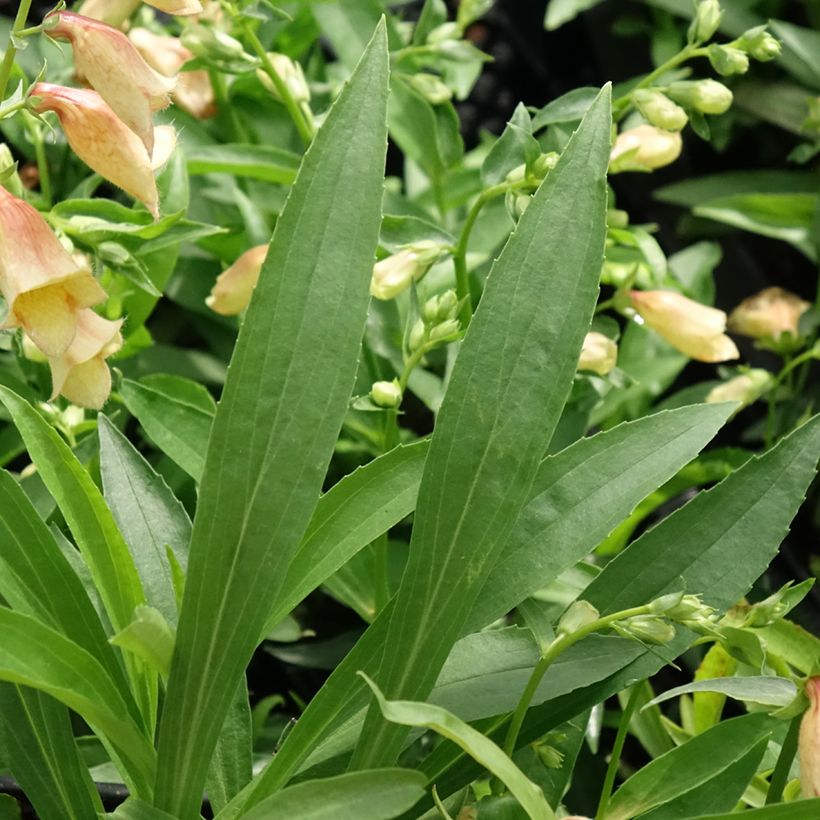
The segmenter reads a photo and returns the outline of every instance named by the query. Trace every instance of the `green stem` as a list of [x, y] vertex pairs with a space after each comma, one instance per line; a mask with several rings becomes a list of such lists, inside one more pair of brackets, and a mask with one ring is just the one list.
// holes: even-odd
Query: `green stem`
[[225, 77], [221, 72], [211, 68], [208, 72], [215, 97], [217, 110], [220, 118], [224, 118], [230, 130], [232, 139], [241, 142], [247, 142], [247, 135], [244, 128], [239, 120], [235, 109], [230, 102], [227, 84]]
[[387, 533], [384, 533], [372, 542], [374, 562], [374, 604], [375, 612], [379, 613], [388, 602], [390, 598], [390, 593], [388, 569], [389, 561], [389, 545]]
[[311, 143], [313, 136], [313, 126], [308, 122], [299, 106], [294, 99], [287, 85], [276, 70], [266, 50], [247, 19], [241, 18], [244, 35], [260, 60], [262, 69], [268, 76], [272, 82], [282, 102], [289, 114], [305, 146]]
[[640, 684], [635, 684], [631, 689], [628, 701], [623, 709], [617, 733], [608, 765], [596, 814], [594, 820], [604, 820], [620, 763], [621, 755], [628, 731], [632, 716], [639, 700], [641, 689]]
[[549, 667], [564, 652], [590, 634], [606, 629], [614, 623], [638, 615], [647, 614], [650, 610], [646, 604], [599, 618], [571, 633], [562, 635], [554, 641], [535, 666], [517, 706], [512, 716], [503, 747], [504, 752], [509, 756], [513, 754], [521, 727], [536, 691]]
[[784, 788], [786, 784], [793, 759], [797, 750], [800, 725], [802, 718], [802, 714], [796, 716], [792, 719], [772, 774], [770, 779], [770, 783], [765, 802], [767, 806], [781, 801]]
[[20, 32], [24, 30], [31, 4], [31, 0], [20, 0], [17, 12], [10, 34], [6, 50], [0, 68], [0, 101], [4, 100], [8, 82], [14, 63], [17, 49], [13, 44], [13, 38], [19, 36]]

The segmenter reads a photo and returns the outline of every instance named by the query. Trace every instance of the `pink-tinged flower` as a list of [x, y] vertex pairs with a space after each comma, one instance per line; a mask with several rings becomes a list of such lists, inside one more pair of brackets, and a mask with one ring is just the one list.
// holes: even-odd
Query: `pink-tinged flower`
[[89, 308], [78, 313], [75, 338], [67, 350], [59, 357], [49, 358], [52, 380], [52, 399], [60, 394], [76, 405], [99, 410], [103, 406], [111, 391], [111, 374], [105, 359], [121, 348], [122, 340], [120, 332], [122, 320], [112, 321], [103, 318]]
[[136, 27], [129, 31], [128, 36], [147, 63], [163, 76], [176, 78], [176, 85], [171, 95], [175, 104], [195, 117], [202, 119], [214, 116], [216, 112], [215, 98], [210, 78], [207, 71], [203, 70], [180, 72], [181, 67], [194, 56], [190, 50], [185, 47], [177, 37], [156, 34], [144, 28]]
[[779, 337], [785, 333], [790, 333], [796, 337], [799, 333], [799, 320], [803, 313], [811, 307], [810, 303], [781, 287], [769, 287], [742, 301], [731, 313], [728, 321], [730, 329], [737, 333], [754, 338]]
[[255, 247], [245, 252], [228, 268], [218, 276], [215, 284], [210, 294], [206, 299], [206, 305], [216, 312], [223, 315], [237, 315], [246, 309], [250, 301], [253, 290], [257, 283], [268, 249], [268, 244], [263, 244]]
[[654, 291], [634, 291], [630, 293], [632, 304], [647, 326], [654, 330], [668, 342], [686, 355], [695, 360], [714, 363], [739, 358], [739, 353], [734, 343], [725, 333], [727, 317], [723, 311], [703, 305], [673, 291], [658, 290]]
[[62, 10], [51, 16], [57, 23], [47, 30], [52, 38], [69, 41], [72, 45], [77, 72], [97, 91], [120, 119], [141, 138], [150, 156], [153, 150], [154, 133], [151, 113], [165, 108], [170, 104], [170, 95], [175, 81], [159, 74], [144, 60], [135, 46], [123, 32], [97, 20]]
[[37, 211], [31, 206], [0, 187], [0, 287], [8, 305], [8, 314], [5, 321], [5, 327], [22, 327], [45, 355], [57, 356], [64, 352], [74, 340], [77, 311], [104, 301], [106, 295], [86, 263], [72, 257]]
[[119, 119], [98, 93], [91, 90], [69, 88], [41, 82], [32, 87], [30, 99], [36, 112], [52, 111], [57, 114], [71, 148], [89, 167], [145, 204], [154, 217], [159, 217], [158, 196], [151, 158], [139, 137]]
[[820, 677], [810, 677], [806, 684], [805, 693], [809, 700], [809, 706], [803, 716], [800, 727], [799, 740], [800, 780], [803, 797], [820, 797]]

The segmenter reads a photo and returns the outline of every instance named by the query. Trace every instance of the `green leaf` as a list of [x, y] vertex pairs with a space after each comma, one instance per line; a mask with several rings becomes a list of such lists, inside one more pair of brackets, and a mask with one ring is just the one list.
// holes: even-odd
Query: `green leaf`
[[406, 726], [430, 729], [456, 744], [505, 784], [524, 809], [531, 820], [554, 820], [555, 814], [547, 803], [540, 788], [530, 781], [496, 744], [475, 729], [445, 710], [429, 704], [409, 701], [387, 700], [375, 683], [364, 674], [360, 673], [375, 696], [379, 707], [386, 720]]
[[580, 121], [586, 113], [597, 95], [599, 89], [592, 87], [583, 87], [570, 91], [550, 102], [534, 115], [532, 119], [532, 131], [537, 131], [549, 125], [563, 123], [571, 123]]
[[103, 809], [85, 763], [81, 759], [74, 739], [68, 710], [50, 696], [32, 689], [11, 684], [0, 684], [0, 758], [8, 761], [11, 772], [33, 805], [40, 820], [87, 820]]
[[147, 802], [135, 797], [130, 797], [126, 801], [116, 808], [114, 812], [101, 814], [99, 818], [113, 818], [113, 820], [176, 820], [171, 815], [157, 809]]
[[[535, 195], [489, 276], [482, 301], [464, 339], [437, 421], [420, 488], [407, 565], [396, 598], [386, 640], [392, 651], [384, 657], [376, 677], [389, 697], [423, 698], [428, 695], [524, 504], [571, 387], [581, 345], [590, 323], [597, 294], [605, 231], [606, 175], [610, 138], [610, 90], [605, 87], [553, 170]], [[372, 708], [351, 765], [365, 768], [394, 760], [407, 732], [389, 725]], [[570, 212], [564, 205], [570, 195], [576, 204]]]
[[100, 664], [82, 647], [29, 616], [0, 607], [0, 680], [32, 687], [47, 693], [78, 713], [94, 728], [106, 736], [121, 756], [133, 781], [140, 790], [149, 789], [154, 770], [154, 751], [148, 738], [129, 713], [129, 709], [115, 684]]
[[187, 566], [187, 555], [191, 526], [187, 513], [160, 476], [106, 416], [100, 415], [98, 419], [98, 432], [100, 445], [100, 468], [105, 498], [129, 547], [144, 587], [148, 603], [159, 611], [169, 623], [175, 624], [177, 619], [177, 606], [171, 567], [168, 562], [166, 550], [170, 547], [183, 569]]
[[133, 621], [110, 639], [110, 643], [123, 649], [143, 659], [155, 669], [165, 681], [168, 677], [175, 638], [174, 631], [160, 612], [150, 606], [139, 606], [135, 609]]
[[225, 173], [237, 177], [249, 178], [288, 185], [293, 182], [299, 165], [300, 157], [292, 152], [269, 145], [237, 144], [222, 144], [191, 147], [185, 149], [185, 158], [188, 171], [192, 176], [210, 173]]
[[530, 116], [525, 106], [520, 102], [501, 135], [492, 147], [482, 163], [481, 172], [484, 185], [489, 186], [502, 182], [510, 171], [526, 163], [534, 150], [536, 157], [542, 152], [540, 146], [532, 135], [532, 124]]
[[[807, 800], [801, 800], [754, 809], [749, 809], [743, 812], [743, 820], [806, 820], [811, 817], [817, 816], [820, 811], [820, 798]], [[737, 820], [738, 814], [734, 811], [721, 814], [701, 815], [686, 818], [686, 820]]]
[[156, 804], [186, 819], [197, 810], [210, 756], [239, 679], [256, 645], [270, 611], [261, 601], [277, 606], [288, 565], [309, 523], [352, 391], [369, 298], [368, 289], [381, 218], [380, 208], [386, 140], [387, 52], [384, 25], [380, 25], [352, 80], [338, 98], [305, 157], [275, 231], [265, 265], [241, 329], [210, 439], [191, 545], [188, 574], [160, 735]]
[[625, 782], [612, 797], [607, 809], [606, 820], [627, 820], [662, 805], [704, 783], [740, 759], [772, 732], [773, 722], [766, 714], [754, 714], [725, 721], [650, 762]]
[[665, 186], [655, 191], [654, 196], [660, 201], [692, 208], [721, 197], [731, 197], [749, 194], [814, 194], [817, 189], [817, 180], [812, 174], [802, 171], [780, 170], [761, 170], [759, 171], [734, 171], [693, 178]]
[[0, 820], [21, 820], [20, 805], [11, 795], [3, 794], [0, 797]]
[[139, 382], [123, 379], [120, 392], [127, 408], [138, 420], [149, 437], [159, 449], [167, 455], [196, 481], [200, 480], [204, 467], [206, 450], [215, 411], [215, 403], [205, 388], [196, 382], [173, 376], [160, 375], [146, 377]]
[[770, 24], [772, 33], [781, 40], [789, 71], [798, 79], [816, 90], [820, 90], [820, 32], [780, 20], [772, 20]]
[[554, 31], [566, 23], [571, 21], [582, 12], [594, 7], [602, 2], [602, 0], [549, 0], [547, 7], [544, 23], [545, 28], [550, 31]]
[[797, 695], [797, 688], [793, 681], [786, 678], [767, 676], [750, 676], [709, 679], [701, 679], [669, 690], [651, 700], [644, 708], [660, 703], [686, 693], [699, 692], [709, 692], [720, 693], [738, 700], [772, 706], [785, 706], [792, 702]]
[[278, 817], [290, 820], [337, 820], [341, 817], [354, 817], [358, 820], [391, 820], [411, 808], [425, 794], [425, 778], [415, 771], [399, 769], [379, 769], [345, 774], [337, 777], [307, 781], [288, 788], [267, 799], [243, 816], [244, 820], [273, 820]]

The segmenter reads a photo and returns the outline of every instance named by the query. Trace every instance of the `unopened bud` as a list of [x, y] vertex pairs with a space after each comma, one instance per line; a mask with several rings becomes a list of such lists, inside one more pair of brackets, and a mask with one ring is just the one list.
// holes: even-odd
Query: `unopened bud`
[[[272, 52], [268, 54], [272, 66], [287, 88], [294, 101], [298, 104], [309, 102], [311, 95], [301, 64], [293, 60], [286, 55]], [[276, 99], [280, 99], [279, 93], [270, 77], [263, 69], [259, 68], [257, 72], [257, 76], [265, 87]]]
[[579, 359], [578, 369], [584, 371], [591, 371], [601, 376], [606, 376], [617, 364], [617, 345], [612, 339], [601, 333], [593, 331], [586, 334]]
[[734, 377], [710, 390], [706, 397], [706, 403], [715, 403], [731, 401], [737, 401], [744, 407], [754, 403], [769, 387], [773, 381], [772, 376], [767, 370], [756, 368]]
[[409, 335], [408, 342], [408, 346], [411, 353], [417, 351], [423, 346], [427, 339], [426, 338], [427, 329], [423, 320], [419, 319], [414, 324]]
[[546, 177], [547, 174], [556, 167], [560, 156], [557, 152], [552, 151], [547, 153], [541, 154], [534, 162], [532, 168], [533, 175], [540, 180]]
[[702, 0], [697, 7], [696, 12], [689, 29], [689, 38], [690, 42], [696, 42], [700, 43], [709, 40], [716, 32], [720, 24], [723, 14], [720, 4], [718, 0]]
[[770, 61], [778, 57], [781, 52], [781, 43], [767, 31], [765, 24], [748, 30], [738, 39], [737, 46], [745, 51], [754, 59], [763, 62]]
[[397, 407], [401, 404], [402, 396], [402, 392], [397, 380], [391, 381], [377, 381], [372, 386], [370, 396], [373, 402], [380, 407], [393, 409]]
[[672, 610], [680, 606], [684, 598], [684, 593], [682, 591], [665, 594], [654, 600], [648, 605], [651, 614], [656, 615], [665, 615]]
[[445, 22], [432, 30], [427, 36], [426, 41], [429, 44], [436, 44], [459, 38], [460, 34], [459, 25], [455, 22]]
[[437, 105], [446, 102], [452, 98], [452, 90], [437, 76], [427, 72], [421, 72], [411, 76], [410, 83], [414, 89], [420, 93], [430, 104]]
[[456, 317], [459, 303], [457, 293], [451, 289], [426, 301], [422, 309], [422, 316], [427, 324], [436, 324]]
[[649, 125], [641, 125], [619, 134], [611, 151], [609, 169], [611, 174], [626, 171], [640, 171], [647, 172], [671, 164], [679, 157], [682, 149], [682, 140], [680, 134]]
[[460, 322], [456, 319], [448, 319], [433, 327], [430, 331], [429, 337], [431, 342], [438, 342], [453, 339], [460, 331]]
[[667, 95], [681, 104], [694, 109], [704, 114], [723, 114], [730, 108], [733, 98], [732, 92], [722, 83], [709, 79], [676, 82], [667, 88]]
[[560, 635], [567, 635], [572, 634], [594, 622], [599, 619], [600, 613], [593, 605], [583, 600], [579, 600], [572, 603], [560, 619], [557, 626], [557, 633]]
[[653, 89], [638, 89], [632, 93], [632, 99], [636, 107], [641, 114], [651, 125], [670, 131], [679, 131], [684, 128], [688, 120], [687, 112], [661, 92]]
[[370, 288], [370, 292], [374, 297], [384, 300], [395, 298], [405, 290], [414, 282], [420, 280], [441, 254], [441, 244], [431, 240], [422, 240], [410, 245], [405, 246], [395, 253], [378, 262], [374, 265]]
[[661, 618], [649, 615], [637, 615], [615, 625], [619, 632], [626, 637], [633, 637], [643, 642], [658, 645], [663, 645], [673, 640], [676, 634], [674, 627], [669, 623]]
[[803, 797], [810, 798], [820, 796], [820, 677], [810, 677], [805, 686], [805, 693], [809, 701], [809, 705], [802, 718], [799, 736], [800, 783]]
[[757, 339], [771, 337], [777, 339], [786, 332], [798, 337], [799, 333], [799, 320], [803, 313], [811, 307], [810, 303], [783, 288], [769, 287], [742, 301], [731, 313], [728, 320], [730, 329], [737, 333]]
[[719, 75], [726, 76], [747, 73], [749, 66], [749, 58], [745, 51], [731, 46], [712, 44], [708, 50], [708, 58], [712, 66]]
[[505, 198], [505, 205], [508, 212], [514, 221], [518, 221], [526, 210], [529, 205], [532, 197], [528, 194], [512, 191], [507, 191]]
[[527, 173], [526, 170], [526, 164], [522, 163], [508, 172], [505, 177], [505, 182], [511, 184], [517, 184], [523, 182], [526, 178]]

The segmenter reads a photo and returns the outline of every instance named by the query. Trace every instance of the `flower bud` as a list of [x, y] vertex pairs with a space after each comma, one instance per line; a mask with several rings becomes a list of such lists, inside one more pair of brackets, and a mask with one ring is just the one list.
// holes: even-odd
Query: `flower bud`
[[[680, 607], [685, 596], [683, 591], [664, 594], [648, 604], [651, 615], [665, 615], [671, 611]], [[692, 598], [697, 598], [697, 596], [688, 596]]]
[[731, 401], [741, 402], [741, 408], [753, 403], [769, 388], [773, 380], [771, 375], [768, 371], [761, 369], [752, 369], [747, 372], [734, 377], [710, 390], [706, 397], [706, 403], [715, 403]]
[[158, 194], [153, 173], [152, 160], [140, 138], [121, 121], [97, 92], [85, 89], [76, 89], [40, 82], [33, 86], [30, 97], [34, 110], [38, 112], [53, 111], [57, 114], [70, 146], [81, 160], [102, 176], [142, 202], [156, 219], [159, 214]]
[[802, 718], [800, 728], [798, 748], [799, 752], [801, 789], [803, 797], [811, 798], [820, 796], [820, 677], [810, 677], [807, 681], [805, 687], [805, 693], [809, 701], [809, 705]]
[[401, 404], [402, 398], [402, 392], [398, 383], [395, 379], [392, 381], [377, 381], [372, 386], [370, 396], [373, 402], [380, 407], [389, 408], [396, 408]]
[[679, 132], [672, 132], [649, 125], [640, 125], [619, 134], [611, 151], [609, 169], [611, 174], [626, 171], [640, 171], [647, 172], [671, 164], [679, 157], [682, 149], [682, 140]]
[[638, 89], [632, 93], [632, 99], [636, 107], [641, 114], [651, 125], [670, 131], [680, 131], [687, 123], [688, 117], [684, 109], [679, 106], [659, 91], [652, 89]]
[[748, 56], [744, 50], [730, 46], [712, 44], [708, 50], [708, 58], [712, 66], [719, 75], [726, 76], [747, 73], [749, 66], [749, 61]]
[[78, 406], [94, 409], [101, 409], [111, 392], [111, 373], [105, 360], [122, 346], [120, 331], [122, 320], [112, 321], [105, 319], [88, 308], [79, 312], [75, 337], [68, 349], [59, 357], [49, 358], [52, 380], [52, 400], [59, 394]]
[[437, 105], [446, 102], [452, 98], [452, 90], [437, 76], [427, 72], [420, 72], [410, 77], [410, 83], [414, 89], [420, 93], [430, 104]]
[[718, 29], [723, 15], [719, 0], [701, 0], [697, 7], [696, 12], [689, 29], [689, 38], [690, 42], [702, 43], [710, 39]]
[[516, 222], [519, 220], [531, 202], [531, 195], [521, 192], [508, 190], [505, 195], [505, 206], [512, 219]]
[[[276, 72], [288, 89], [294, 101], [298, 104], [309, 102], [311, 95], [301, 64], [282, 54], [270, 52], [268, 56]], [[263, 69], [259, 68], [257, 72], [257, 76], [265, 87], [277, 100], [281, 98], [270, 77]]]
[[150, 156], [153, 150], [154, 133], [151, 112], [166, 108], [170, 102], [170, 93], [174, 86], [174, 80], [162, 76], [147, 64], [134, 45], [122, 32], [102, 22], [70, 12], [62, 11], [45, 18], [56, 23], [48, 29], [49, 36], [55, 39], [69, 41], [72, 46], [77, 71], [100, 95], [120, 119], [141, 138]]
[[262, 266], [267, 255], [268, 245], [264, 244], [250, 249], [238, 257], [235, 262], [219, 275], [214, 286], [205, 301], [207, 306], [221, 315], [238, 315], [246, 309], [249, 303], [254, 289], [258, 281]]
[[771, 337], [776, 339], [785, 333], [790, 333], [796, 337], [799, 336], [799, 320], [802, 315], [811, 305], [796, 295], [779, 287], [769, 287], [742, 301], [729, 315], [729, 326], [732, 331], [757, 339]]
[[134, 27], [128, 33], [129, 38], [149, 65], [165, 77], [175, 77], [176, 83], [171, 95], [175, 104], [198, 119], [202, 119], [214, 116], [216, 112], [214, 92], [208, 72], [204, 70], [180, 71], [183, 65], [194, 57], [193, 53], [183, 45], [178, 37], [158, 35], [144, 28]]
[[51, 356], [60, 355], [70, 346], [76, 331], [77, 311], [102, 302], [107, 295], [93, 276], [89, 267], [69, 254], [37, 210], [0, 187], [0, 288], [9, 307], [5, 327], [22, 327], [44, 354]]
[[763, 62], [770, 61], [778, 57], [781, 52], [781, 43], [766, 30], [766, 24], [747, 30], [737, 41], [737, 47], [743, 49], [754, 59]]
[[430, 44], [436, 44], [459, 38], [461, 33], [457, 22], [446, 22], [433, 29], [426, 38], [426, 42]]
[[539, 180], [543, 180], [549, 172], [555, 168], [560, 158], [558, 152], [552, 151], [540, 155], [534, 162], [532, 168], [533, 176]]
[[666, 89], [668, 96], [680, 103], [704, 114], [723, 114], [730, 108], [733, 98], [732, 92], [723, 84], [710, 79], [703, 80], [675, 82]]
[[617, 362], [617, 345], [613, 340], [601, 333], [592, 331], [585, 335], [578, 365], [579, 370], [591, 371], [601, 376], [607, 375], [615, 366]]
[[637, 615], [616, 624], [617, 631], [627, 637], [633, 637], [643, 642], [658, 645], [663, 645], [673, 640], [676, 634], [674, 627], [662, 618], [650, 615]]
[[453, 339], [460, 331], [460, 322], [456, 319], [448, 319], [434, 326], [433, 326], [429, 334], [430, 342], [438, 342]]
[[422, 307], [421, 313], [425, 323], [430, 324], [436, 324], [456, 317], [458, 312], [458, 298], [456, 292], [451, 289], [439, 295], [428, 299]]
[[727, 316], [723, 311], [700, 304], [676, 292], [659, 290], [646, 292], [632, 291], [630, 295], [632, 305], [648, 327], [654, 330], [668, 342], [686, 355], [695, 360], [714, 363], [739, 358], [739, 353], [733, 341], [725, 333]]
[[384, 300], [395, 298], [415, 282], [420, 280], [441, 254], [441, 244], [431, 240], [421, 240], [413, 244], [405, 246], [395, 253], [381, 260], [374, 265], [370, 288], [370, 292], [374, 297]]
[[572, 634], [594, 622], [599, 619], [600, 615], [599, 611], [591, 604], [584, 600], [578, 600], [572, 603], [560, 619], [557, 626], [557, 633], [560, 635], [567, 635]]
[[414, 324], [408, 338], [408, 347], [410, 352], [412, 353], [419, 350], [427, 341], [427, 328], [424, 321], [422, 319], [418, 319]]

